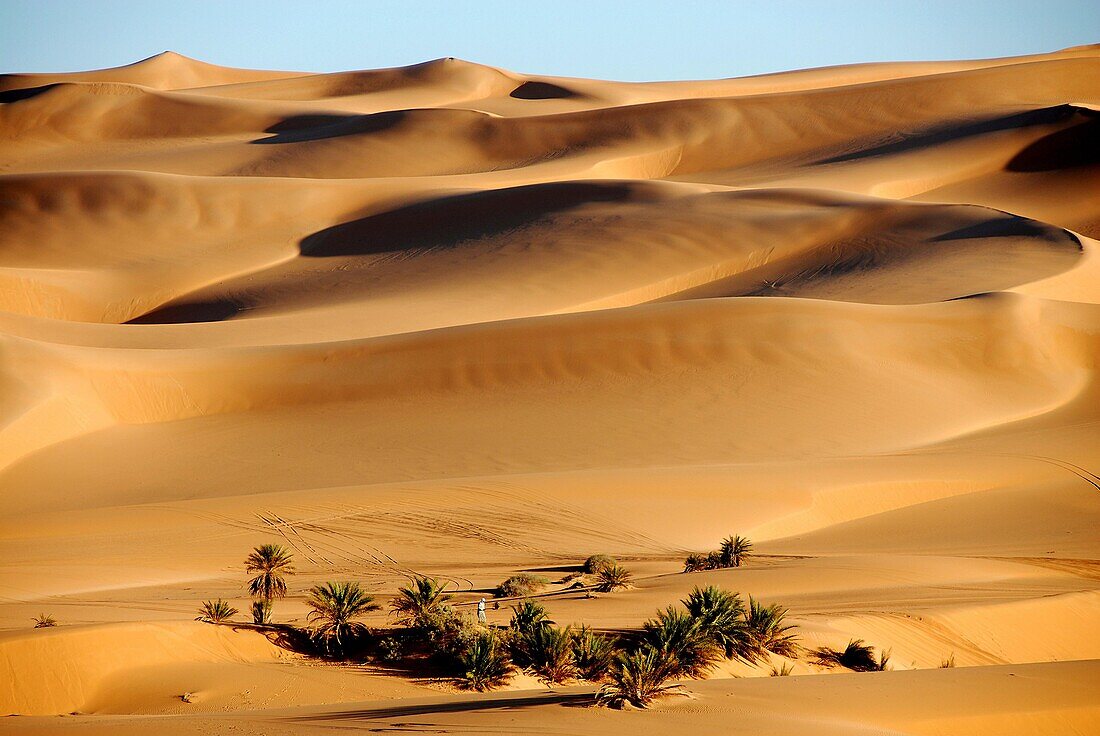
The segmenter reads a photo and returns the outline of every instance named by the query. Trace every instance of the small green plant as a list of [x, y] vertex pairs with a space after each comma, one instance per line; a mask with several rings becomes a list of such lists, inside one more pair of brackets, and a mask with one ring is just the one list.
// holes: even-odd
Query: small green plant
[[550, 583], [547, 578], [529, 573], [518, 573], [500, 583], [495, 591], [494, 596], [499, 598], [526, 597], [538, 592]]
[[882, 671], [886, 669], [890, 656], [889, 650], [885, 651], [876, 659], [873, 647], [864, 643], [863, 639], [852, 639], [843, 650], [839, 650], [823, 647], [816, 650], [814, 656], [817, 663], [827, 666], [841, 666], [859, 672], [867, 672]]
[[574, 677], [576, 673], [576, 665], [573, 644], [573, 635], [569, 626], [563, 629], [552, 626], [539, 626], [524, 635], [523, 648], [528, 666], [532, 673], [547, 685], [559, 684]]
[[798, 656], [799, 648], [796, 635], [792, 633], [795, 627], [785, 623], [787, 610], [777, 604], [764, 606], [750, 596], [745, 621], [749, 639], [756, 651], [756, 659], [762, 658], [765, 651], [791, 658]]
[[50, 614], [41, 613], [40, 615], [32, 619], [34, 622], [34, 628], [48, 628], [57, 626], [58, 622]]
[[617, 564], [613, 564], [600, 570], [597, 575], [596, 589], [601, 592], [610, 593], [616, 590], [625, 589], [632, 587], [633, 574], [625, 568]]
[[596, 554], [587, 558], [583, 564], [583, 570], [585, 574], [593, 575], [597, 574], [603, 569], [617, 565], [617, 561], [611, 556], [604, 554]]
[[357, 582], [329, 582], [324, 585], [314, 586], [310, 591], [310, 598], [305, 602], [313, 610], [307, 615], [307, 620], [312, 626], [311, 634], [314, 639], [321, 641], [328, 652], [337, 655], [343, 655], [347, 644], [367, 631], [367, 627], [356, 619], [364, 614], [381, 608], [370, 595], [366, 594]]
[[659, 611], [656, 618], [643, 623], [643, 640], [646, 645], [665, 654], [673, 666], [673, 676], [685, 675], [694, 678], [703, 677], [714, 665], [722, 655], [722, 651], [691, 615], [670, 606], [663, 611]]
[[203, 602], [200, 608], [200, 614], [196, 620], [212, 623], [222, 623], [238, 613], [238, 609], [234, 608], [226, 601], [219, 598], [213, 601], [208, 600]]
[[514, 669], [508, 658], [507, 653], [496, 632], [482, 630], [459, 655], [458, 660], [462, 680], [469, 688], [479, 691], [485, 691], [504, 684]]
[[696, 553], [690, 553], [685, 560], [683, 572], [688, 573], [695, 572], [708, 569], [707, 562], [707, 555]]
[[578, 675], [584, 679], [593, 682], [597, 682], [606, 678], [616, 658], [616, 649], [613, 642], [609, 638], [596, 634], [587, 627], [582, 625], [573, 635], [573, 653]]
[[379, 659], [389, 662], [393, 662], [402, 659], [403, 653], [401, 642], [393, 637], [384, 637], [378, 641], [377, 650]]
[[676, 691], [681, 687], [677, 684], [669, 684], [669, 680], [676, 676], [677, 665], [666, 652], [645, 646], [633, 652], [620, 654], [609, 673], [610, 682], [602, 687], [597, 696], [597, 702], [614, 707], [622, 707], [627, 704], [640, 708], [646, 708], [658, 697]]
[[778, 669], [773, 663], [770, 668], [769, 676], [774, 677], [790, 676], [793, 671], [793, 667], [788, 663], [782, 663]]
[[453, 596], [444, 592], [446, 585], [437, 579], [424, 576], [415, 576], [409, 585], [399, 588], [398, 594], [392, 602], [391, 608], [400, 624], [411, 627], [424, 628], [445, 608]]

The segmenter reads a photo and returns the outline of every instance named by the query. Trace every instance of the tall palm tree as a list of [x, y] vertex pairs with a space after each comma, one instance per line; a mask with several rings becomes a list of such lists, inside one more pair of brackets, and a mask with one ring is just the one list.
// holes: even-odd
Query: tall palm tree
[[691, 617], [697, 621], [700, 627], [713, 641], [724, 649], [727, 659], [737, 656], [752, 662], [753, 642], [744, 620], [744, 607], [739, 594], [721, 589], [716, 586], [708, 586], [704, 588], [695, 587], [686, 599], [682, 601]]
[[255, 548], [245, 561], [247, 573], [256, 575], [248, 581], [250, 594], [269, 602], [274, 598], [285, 596], [287, 590], [285, 576], [293, 573], [292, 555], [279, 544], [265, 544]]
[[339, 655], [344, 653], [344, 647], [350, 640], [367, 631], [367, 627], [355, 619], [370, 611], [378, 610], [382, 607], [374, 602], [373, 597], [365, 593], [357, 582], [329, 582], [322, 586], [314, 586], [309, 592], [311, 597], [305, 602], [312, 610], [307, 617], [307, 621], [313, 625], [312, 637], [322, 641], [328, 651]]
[[719, 551], [722, 567], [740, 567], [744, 561], [751, 553], [753, 546], [750, 540], [739, 535], [735, 535], [727, 538], [722, 541]]
[[442, 613], [453, 596], [444, 592], [446, 584], [436, 579], [423, 576], [415, 576], [409, 585], [399, 589], [397, 597], [391, 602], [391, 608], [398, 617], [398, 622], [407, 626], [419, 626]]

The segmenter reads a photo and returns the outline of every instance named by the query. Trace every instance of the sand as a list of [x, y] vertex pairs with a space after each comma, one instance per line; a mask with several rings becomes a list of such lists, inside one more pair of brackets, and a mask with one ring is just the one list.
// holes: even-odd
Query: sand
[[[397, 69], [318, 74], [221, 68], [170, 52], [115, 70], [0, 76], [0, 714], [0, 733], [317, 733], [346, 728], [458, 733], [1066, 734], [1100, 732], [1100, 76], [1100, 45], [1028, 57], [958, 62], [871, 64], [714, 81], [635, 83], [529, 76], [451, 58]], [[247, 611], [243, 557], [265, 541], [290, 547], [299, 567], [275, 620], [302, 625], [306, 589], [325, 579], [357, 579], [384, 604], [410, 573], [445, 577], [466, 604], [513, 572], [536, 569], [556, 581], [595, 551], [618, 556], [637, 577], [634, 589], [590, 598], [555, 583], [543, 600], [555, 621], [628, 631], [697, 585], [712, 583], [787, 607], [805, 646], [840, 646], [855, 637], [892, 652], [891, 672], [853, 674], [794, 659], [791, 677], [768, 678], [769, 667], [730, 662], [644, 713], [593, 708], [591, 686], [544, 687], [525, 674], [493, 694], [458, 692], [450, 682], [373, 664], [331, 665], [285, 650], [249, 627], [195, 623], [199, 601], [222, 596]], [[757, 553], [744, 568], [682, 575], [682, 559], [734, 532], [753, 538]], [[62, 625], [35, 631], [31, 618], [45, 611]], [[366, 623], [393, 625], [383, 610]]]

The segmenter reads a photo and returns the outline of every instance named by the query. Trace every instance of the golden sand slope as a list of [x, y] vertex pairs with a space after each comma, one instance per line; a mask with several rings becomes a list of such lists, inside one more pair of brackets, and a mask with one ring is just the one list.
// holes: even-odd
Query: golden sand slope
[[[317, 74], [226, 69], [168, 53], [126, 67], [74, 74], [0, 76], [0, 628], [0, 712], [47, 717], [0, 719], [0, 732], [288, 733], [351, 726], [469, 732], [670, 733], [1079, 733], [1100, 729], [1100, 385], [1100, 46], [1014, 59], [841, 67], [730, 80], [641, 84], [529, 76], [452, 59], [387, 70]], [[789, 606], [808, 647], [862, 638], [894, 652], [894, 673], [834, 676], [802, 659], [790, 678], [734, 679], [768, 670], [730, 663], [651, 714], [569, 708], [590, 698], [584, 688], [541, 693], [523, 676], [504, 695], [451, 694], [392, 673], [308, 664], [249, 631], [190, 623], [199, 599], [223, 596], [246, 608], [239, 562], [252, 545], [275, 540], [292, 547], [300, 570], [276, 618], [301, 623], [307, 586], [335, 576], [362, 580], [383, 599], [411, 571], [447, 576], [469, 600], [513, 571], [543, 567], [550, 576], [597, 550], [628, 559], [639, 586], [606, 598], [556, 593], [545, 600], [557, 622], [630, 629], [698, 584], [713, 583]], [[680, 559], [734, 531], [751, 535], [762, 555], [745, 569], [678, 575]], [[53, 612], [63, 628], [28, 631], [38, 611]], [[119, 714], [170, 714], [154, 722]]]

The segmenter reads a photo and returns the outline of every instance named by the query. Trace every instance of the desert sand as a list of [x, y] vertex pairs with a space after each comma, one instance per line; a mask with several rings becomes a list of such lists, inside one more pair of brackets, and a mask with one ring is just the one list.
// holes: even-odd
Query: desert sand
[[[292, 734], [351, 729], [445, 733], [1089, 734], [1100, 730], [1100, 45], [1028, 57], [952, 62], [867, 64], [707, 82], [631, 83], [530, 76], [450, 58], [402, 68], [325, 74], [223, 68], [168, 52], [128, 66], [80, 73], [0, 75], [0, 715], [0, 733]], [[768, 677], [768, 667], [729, 662], [644, 713], [592, 707], [593, 686], [544, 687], [526, 674], [486, 695], [376, 664], [326, 664], [283, 649], [253, 629], [194, 622], [200, 600], [222, 597], [247, 612], [243, 557], [267, 541], [290, 548], [298, 566], [275, 620], [304, 625], [306, 589], [326, 579], [358, 580], [384, 604], [411, 573], [443, 577], [466, 603], [514, 572], [539, 569], [555, 579], [592, 553], [613, 554], [635, 573], [635, 588], [590, 598], [557, 584], [541, 599], [556, 622], [627, 632], [698, 585], [714, 584], [788, 607], [804, 647], [840, 646], [855, 637], [892, 652], [892, 671], [854, 674], [793, 659], [791, 677]], [[736, 532], [752, 538], [757, 554], [742, 568], [682, 574], [682, 559]], [[385, 609], [365, 619], [374, 628], [393, 625]], [[31, 629], [42, 611], [61, 625]]]

